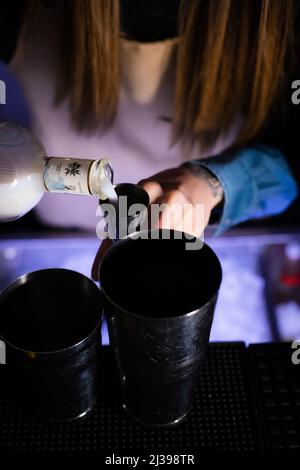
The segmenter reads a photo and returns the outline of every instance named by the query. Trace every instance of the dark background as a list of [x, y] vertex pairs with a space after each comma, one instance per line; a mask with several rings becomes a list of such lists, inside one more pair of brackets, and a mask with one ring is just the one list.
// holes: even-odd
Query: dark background
[[[279, 147], [283, 152], [289, 163], [299, 184], [300, 181], [300, 105], [293, 105], [291, 101], [292, 90], [291, 85], [292, 81], [300, 78], [300, 68], [297, 59], [288, 79], [285, 91], [268, 122], [260, 137], [262, 142]], [[1, 1], [0, 28], [0, 60], [6, 63], [10, 61], [15, 49], [22, 20], [28, 0], [22, 1]], [[300, 196], [284, 213], [271, 217], [247, 222], [239, 225], [253, 228], [268, 227], [278, 230], [296, 229], [300, 227]], [[53, 230], [40, 224], [33, 211], [16, 221], [0, 225], [0, 234], [17, 231], [22, 232]], [[144, 32], [147, 21], [147, 8], [143, 8], [144, 15], [138, 22], [135, 14], [133, 22], [132, 17], [123, 18], [123, 25], [132, 30], [135, 37]], [[179, 0], [166, 0], [170, 6], [170, 18], [164, 18], [167, 35], [173, 33], [171, 18], [174, 17]], [[123, 0], [122, 11], [125, 10], [126, 2], [132, 6], [125, 11], [134, 12], [133, 1]], [[300, 39], [296, 44], [296, 60], [300, 55]], [[141, 10], [141, 1], [134, 0]], [[150, 22], [149, 34], [151, 35], [151, 20]], [[141, 40], [145, 40], [144, 36]]]

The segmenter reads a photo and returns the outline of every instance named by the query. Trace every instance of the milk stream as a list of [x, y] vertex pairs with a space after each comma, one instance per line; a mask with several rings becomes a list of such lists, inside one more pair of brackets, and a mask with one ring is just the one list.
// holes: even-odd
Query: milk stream
[[118, 196], [115, 190], [113, 185], [108, 176], [104, 175], [101, 178], [101, 189], [102, 193], [106, 195], [109, 200], [113, 205], [117, 205], [118, 203]]

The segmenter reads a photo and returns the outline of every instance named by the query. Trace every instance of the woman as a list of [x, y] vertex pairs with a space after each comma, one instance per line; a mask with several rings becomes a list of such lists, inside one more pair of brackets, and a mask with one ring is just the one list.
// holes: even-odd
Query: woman
[[[284, 86], [293, 44], [293, 0], [277, 2], [270, 0], [111, 0], [65, 1], [55, 2], [30, 2], [16, 52], [9, 67], [20, 82], [31, 111], [31, 128], [44, 144], [48, 154], [100, 158], [108, 155], [114, 168], [116, 182], [140, 182], [149, 193], [152, 202], [167, 203], [170, 208], [177, 203], [205, 204], [203, 226], [192, 227], [193, 210], [185, 213], [184, 220], [174, 220], [173, 227], [200, 235], [208, 222], [217, 221], [216, 235], [241, 221], [275, 214], [284, 210], [297, 195], [296, 184], [283, 155], [278, 149], [264, 145], [259, 139]], [[37, 208], [40, 219], [49, 225], [96, 229], [96, 201], [74, 196], [46, 195]], [[168, 214], [163, 214], [160, 222], [163, 227]]]

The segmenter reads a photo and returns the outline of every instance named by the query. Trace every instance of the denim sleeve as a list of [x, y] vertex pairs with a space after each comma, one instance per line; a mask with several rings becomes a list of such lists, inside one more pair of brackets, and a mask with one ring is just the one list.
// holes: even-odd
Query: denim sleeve
[[298, 192], [297, 184], [282, 153], [273, 147], [258, 145], [240, 150], [234, 153], [228, 153], [199, 160], [194, 160], [188, 163], [201, 166], [207, 169], [217, 177], [223, 187], [224, 193], [224, 202], [220, 220], [213, 235], [219, 235], [232, 226], [250, 219], [263, 217], [277, 214], [285, 210], [296, 197]]

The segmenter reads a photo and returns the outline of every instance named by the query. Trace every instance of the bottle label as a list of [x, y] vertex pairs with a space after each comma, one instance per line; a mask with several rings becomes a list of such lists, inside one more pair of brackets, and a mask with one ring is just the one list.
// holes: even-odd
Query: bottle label
[[44, 171], [44, 181], [46, 188], [49, 192], [75, 194], [88, 195], [92, 194], [89, 187], [89, 174], [91, 166], [94, 160], [86, 159], [51, 157], [47, 161]]

